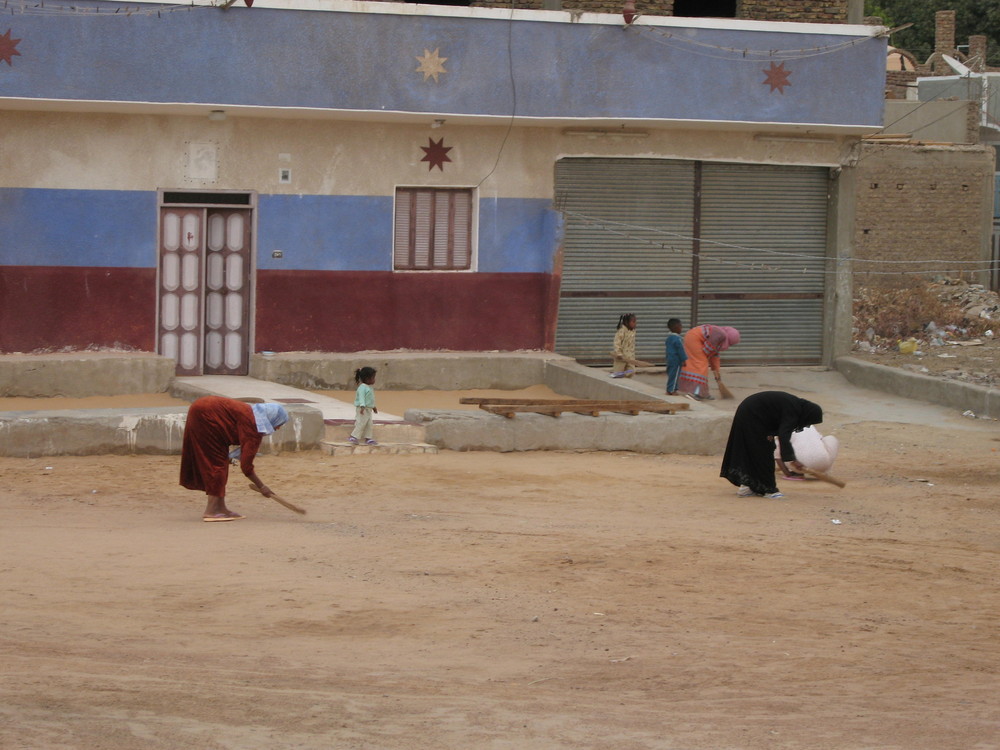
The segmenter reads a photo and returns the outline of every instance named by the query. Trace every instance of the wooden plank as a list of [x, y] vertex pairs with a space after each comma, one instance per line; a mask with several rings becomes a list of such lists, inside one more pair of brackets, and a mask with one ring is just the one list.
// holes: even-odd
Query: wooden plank
[[644, 411], [653, 413], [672, 414], [687, 407], [687, 404], [672, 404], [660, 402], [608, 402], [601, 404], [589, 405], [585, 408], [555, 404], [543, 405], [519, 404], [480, 404], [480, 408], [491, 413], [511, 418], [517, 413], [537, 413], [556, 417], [565, 412], [581, 413], [596, 417], [600, 411], [623, 413], [635, 416]]
[[637, 404], [647, 405], [668, 405], [678, 410], [685, 410], [690, 408], [690, 404], [686, 402], [680, 402], [645, 400], [580, 399], [532, 399], [464, 397], [460, 399], [460, 404], [481, 405], [487, 404], [495, 406], [500, 405], [523, 406], [557, 406], [566, 407], [565, 411], [571, 411], [575, 406], [588, 410], [592, 407], [597, 407], [609, 405], [619, 406], [624, 405], [633, 406]]
[[538, 399], [516, 398], [493, 398], [471, 397], [463, 397], [459, 399], [461, 404], [477, 405], [482, 404], [490, 404], [494, 405], [501, 404], [531, 405], [536, 404], [544, 405], [551, 404], [556, 404], [577, 403], [582, 400], [576, 399]]
[[539, 413], [561, 411], [613, 411], [632, 412], [636, 411], [663, 412], [683, 411], [690, 407], [686, 404], [678, 404], [663, 402], [612, 402], [597, 402], [590, 404], [481, 404], [480, 408], [497, 411], [522, 412], [528, 412], [535, 411]]
[[501, 405], [494, 406], [486, 404], [481, 404], [480, 408], [490, 413], [502, 416], [508, 419], [512, 419], [515, 415], [515, 413]]

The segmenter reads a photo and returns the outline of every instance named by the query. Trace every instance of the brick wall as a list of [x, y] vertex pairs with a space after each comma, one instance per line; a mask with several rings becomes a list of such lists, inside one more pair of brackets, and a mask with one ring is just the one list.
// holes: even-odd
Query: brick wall
[[[566, 11], [577, 11], [597, 13], [622, 14], [624, 0], [561, 0], [559, 8]], [[489, 0], [480, 2], [470, 2], [471, 7], [478, 7], [528, 9], [540, 10], [544, 8], [543, 0]], [[636, 0], [636, 9], [638, 13], [648, 15], [668, 16], [673, 14], [674, 0]]]
[[737, 0], [737, 17], [749, 20], [766, 20], [835, 23], [846, 23], [848, 16], [848, 0], [821, 0], [813, 2], [806, 0]]
[[[840, 23], [846, 23], [848, 16], [848, 0], [736, 0], [736, 19]], [[603, 13], [621, 14], [624, 0], [561, 0], [561, 9]], [[470, 4], [475, 7], [514, 8], [521, 9], [544, 9], [543, 0], [484, 0]], [[674, 0], [636, 0], [636, 9], [640, 14], [669, 16], [673, 14]]]
[[886, 72], [886, 93], [885, 95], [887, 99], [907, 99], [907, 89], [916, 82], [917, 77], [922, 74], [915, 71], [897, 71], [891, 70]]
[[[955, 270], [962, 265], [920, 264], [920, 260], [946, 258], [952, 261], [982, 261], [987, 250], [984, 245], [990, 233], [993, 193], [993, 153], [991, 148], [979, 146], [956, 146], [928, 147], [863, 143], [857, 167], [857, 186], [854, 278], [857, 285], [898, 285], [906, 276], [875, 274], [871, 271], [900, 271]], [[914, 262], [899, 266], [864, 262], [872, 259]]]

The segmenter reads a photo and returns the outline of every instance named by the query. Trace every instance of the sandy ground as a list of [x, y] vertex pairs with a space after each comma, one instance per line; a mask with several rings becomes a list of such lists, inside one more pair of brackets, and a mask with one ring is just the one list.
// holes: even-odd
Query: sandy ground
[[[231, 476], [229, 504], [249, 517], [229, 524], [202, 524], [203, 497], [177, 486], [177, 457], [74, 457], [0, 460], [0, 640], [0, 748], [113, 750], [197, 748], [207, 750], [474, 748], [544, 750], [553, 748], [678, 749], [742, 748], [960, 750], [1000, 748], [1000, 593], [996, 587], [1000, 540], [998, 423], [836, 390], [821, 372], [808, 374], [829, 409], [825, 426], [844, 442], [834, 473], [849, 482], [845, 491], [820, 482], [785, 482], [786, 500], [740, 499], [718, 475], [719, 458], [571, 453], [326, 456], [316, 452], [260, 457], [257, 470], [270, 485], [310, 511], [303, 518], [250, 492], [241, 476]], [[752, 375], [736, 370], [726, 377], [741, 394]], [[753, 387], [782, 387], [780, 372]]]

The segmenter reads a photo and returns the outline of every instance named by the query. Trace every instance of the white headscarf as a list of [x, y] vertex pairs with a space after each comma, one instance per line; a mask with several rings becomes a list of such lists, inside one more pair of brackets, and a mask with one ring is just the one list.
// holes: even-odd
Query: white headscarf
[[289, 417], [287, 411], [282, 405], [275, 403], [268, 403], [256, 404], [251, 404], [258, 431], [265, 435], [270, 435], [288, 421]]
[[[274, 433], [276, 429], [280, 427], [288, 421], [289, 417], [285, 408], [278, 403], [250, 404], [254, 416], [258, 432], [268, 435]], [[229, 452], [229, 459], [234, 462], [239, 460], [241, 456], [241, 447], [237, 446]]]

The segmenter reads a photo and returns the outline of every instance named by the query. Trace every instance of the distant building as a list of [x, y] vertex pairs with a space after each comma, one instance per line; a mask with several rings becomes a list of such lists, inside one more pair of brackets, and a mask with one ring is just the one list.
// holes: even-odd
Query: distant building
[[995, 149], [1000, 140], [1000, 73], [988, 72], [986, 36], [973, 36], [961, 50], [955, 42], [955, 11], [937, 12], [935, 52], [922, 63], [908, 51], [890, 48], [887, 57], [886, 107], [882, 131], [864, 140], [855, 162], [858, 176], [857, 226], [855, 237], [855, 282], [868, 285], [897, 285], [910, 283], [918, 272], [923, 279], [933, 275], [958, 276], [997, 287], [997, 274], [986, 270], [1000, 261], [994, 225], [1000, 224], [996, 200]]

